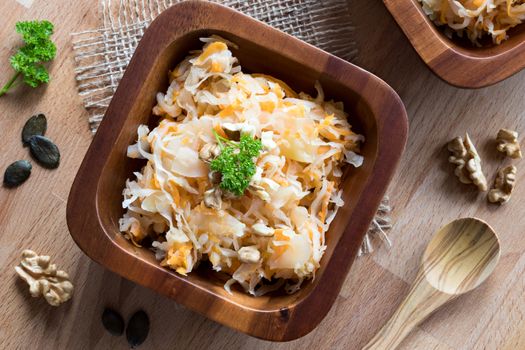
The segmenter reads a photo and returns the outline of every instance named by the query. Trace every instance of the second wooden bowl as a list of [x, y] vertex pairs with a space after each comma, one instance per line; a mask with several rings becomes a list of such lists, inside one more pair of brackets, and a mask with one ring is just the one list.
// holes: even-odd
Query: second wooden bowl
[[[105, 267], [130, 280], [159, 292], [215, 321], [257, 337], [279, 341], [290, 340], [305, 335], [319, 324], [333, 304], [396, 167], [404, 147], [407, 135], [407, 118], [403, 104], [395, 92], [384, 82], [370, 73], [230, 9], [213, 3], [190, 1], [175, 5], [160, 15], [149, 27], [139, 45], [79, 170], [68, 199], [67, 222], [73, 239], [86, 254]], [[314, 281], [309, 281], [295, 294], [276, 293], [255, 298], [236, 288], [231, 295], [223, 289], [225, 279], [203, 264], [187, 276], [182, 276], [159, 265], [151, 251], [134, 246], [119, 233], [118, 221], [122, 214], [122, 192], [127, 178], [145, 164], [126, 158], [126, 148], [137, 138], [137, 127], [141, 124], [155, 125], [158, 121], [151, 113], [157, 91], [166, 91], [168, 84], [168, 72], [192, 50], [203, 46], [198, 38], [213, 35], [219, 35], [237, 44], [239, 48], [232, 50], [245, 71], [271, 74], [288, 83], [297, 90], [314, 94], [314, 82], [320, 81], [327, 97], [343, 102], [355, 129], [366, 136], [366, 141], [362, 149], [365, 160], [364, 165], [356, 170], [348, 167], [343, 177], [343, 197], [345, 204], [332, 223], [326, 237], [327, 248]]]
[[452, 85], [465, 88], [478, 88], [494, 84], [513, 75], [525, 67], [525, 24], [515, 27], [509, 33], [509, 39], [498, 45], [480, 48], [474, 47], [468, 43], [463, 43], [458, 40], [447, 38], [424, 13], [420, 3], [416, 0], [383, 0], [386, 6], [424, 62], [441, 78]]

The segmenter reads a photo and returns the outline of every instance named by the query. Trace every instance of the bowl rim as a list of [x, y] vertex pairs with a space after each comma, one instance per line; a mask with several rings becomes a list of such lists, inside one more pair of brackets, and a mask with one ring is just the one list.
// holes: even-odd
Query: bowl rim
[[[69, 194], [67, 208], [67, 222], [71, 236], [84, 253], [100, 264], [123, 277], [167, 296], [179, 303], [215, 321], [237, 330], [262, 339], [277, 341], [286, 341], [298, 338], [308, 333], [317, 326], [329, 311], [337, 296], [364, 236], [398, 164], [406, 143], [408, 128], [407, 115], [402, 101], [393, 89], [376, 76], [358, 67], [236, 11], [221, 5], [202, 1], [191, 1], [176, 4], [158, 16], [147, 29], [122, 79], [103, 120], [82, 162]], [[369, 206], [357, 206], [351, 211], [352, 226], [345, 229], [331, 258], [315, 289], [299, 302], [289, 307], [276, 310], [258, 310], [250, 309], [229, 300], [223, 300], [221, 307], [225, 312], [210, 311], [209, 306], [185, 298], [190, 294], [205, 296], [213, 293], [182, 279], [158, 282], [147, 279], [140, 279], [122, 266], [123, 261], [139, 266], [136, 258], [108, 238], [98, 217], [97, 200], [98, 175], [102, 172], [111, 150], [112, 140], [116, 139], [128, 116], [131, 107], [116, 109], [117, 100], [133, 100], [140, 92], [142, 77], [147, 75], [141, 67], [153, 62], [146, 54], [155, 40], [154, 34], [169, 32], [170, 42], [197, 30], [205, 30], [225, 32], [255, 43], [263, 47], [271, 47], [273, 37], [287, 43], [279, 49], [282, 56], [310, 67], [317, 68], [324, 74], [328, 74], [358, 94], [361, 100], [368, 102], [377, 126], [377, 158], [356, 203], [361, 202], [365, 196]], [[182, 12], [191, 12], [194, 16], [187, 16], [179, 21], [176, 28], [170, 27], [170, 19]], [[340, 277], [330, 281], [329, 267], [339, 269]], [[259, 327], [252, 327], [253, 320], [257, 320]], [[251, 321], [240, 323], [236, 318]], [[216, 21], [220, 16], [228, 20]], [[148, 264], [141, 262], [143, 269]], [[249, 33], [242, 28], [250, 28]], [[238, 25], [231, 26], [232, 21]]]
[[446, 82], [456, 87], [476, 89], [492, 85], [510, 77], [525, 68], [525, 40], [513, 43], [507, 41], [497, 46], [483, 49], [475, 48], [470, 49], [459, 45], [444, 35], [424, 13], [420, 4], [415, 0], [383, 0], [385, 5], [413, 47], [422, 59], [436, 75]]

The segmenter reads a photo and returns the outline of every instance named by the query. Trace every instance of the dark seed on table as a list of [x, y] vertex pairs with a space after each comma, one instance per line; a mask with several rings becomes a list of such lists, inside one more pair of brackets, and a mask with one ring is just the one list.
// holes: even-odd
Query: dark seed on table
[[23, 128], [22, 133], [22, 140], [25, 146], [28, 144], [31, 137], [37, 135], [43, 136], [47, 129], [47, 120], [44, 114], [35, 115], [28, 119]]
[[60, 153], [58, 147], [49, 139], [43, 136], [36, 135], [29, 138], [29, 144], [31, 153], [36, 160], [43, 166], [49, 168], [57, 168], [59, 164], [60, 160]]
[[29, 161], [23, 160], [19, 160], [9, 165], [6, 170], [4, 174], [4, 178], [3, 182], [5, 187], [15, 187], [20, 185], [27, 180], [31, 173], [32, 166]]
[[129, 345], [133, 348], [142, 344], [146, 339], [148, 335], [150, 326], [149, 319], [147, 315], [144, 311], [140, 310], [133, 314], [128, 323], [126, 330], [126, 335]]
[[119, 313], [112, 309], [106, 308], [102, 315], [102, 322], [106, 330], [111, 334], [115, 336], [119, 336], [123, 334], [125, 325], [123, 317]]

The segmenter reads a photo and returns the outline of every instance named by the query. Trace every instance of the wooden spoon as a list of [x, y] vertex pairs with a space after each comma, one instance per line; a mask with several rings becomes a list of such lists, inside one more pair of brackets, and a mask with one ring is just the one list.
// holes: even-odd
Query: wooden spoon
[[408, 295], [387, 323], [363, 349], [386, 350], [394, 350], [410, 332], [415, 327], [434, 311], [447, 302], [479, 286], [493, 271], [499, 259], [500, 253], [500, 245], [497, 235], [489, 225], [479, 219], [471, 218], [462, 218], [454, 221], [440, 229], [430, 242], [424, 254], [419, 272]]

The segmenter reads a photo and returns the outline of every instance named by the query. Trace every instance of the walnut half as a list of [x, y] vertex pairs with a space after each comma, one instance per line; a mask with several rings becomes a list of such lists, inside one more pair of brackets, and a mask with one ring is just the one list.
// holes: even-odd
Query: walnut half
[[497, 135], [496, 141], [498, 142], [497, 149], [500, 152], [505, 153], [508, 157], [515, 158], [522, 158], [522, 154], [518, 140], [518, 132], [506, 129], [500, 129]]
[[220, 155], [221, 149], [220, 151], [220, 146], [217, 144], [208, 143], [210, 144], [204, 144], [199, 151], [199, 157], [203, 162], [208, 163], [209, 163], [214, 159]]
[[465, 134], [465, 140], [461, 137], [457, 137], [448, 143], [448, 149], [452, 154], [449, 158], [449, 162], [456, 165], [455, 174], [462, 183], [469, 184], [474, 183], [480, 191], [487, 191], [487, 182], [481, 168], [481, 160], [477, 151], [468, 134]]
[[19, 265], [15, 267], [16, 272], [22, 279], [28, 283], [30, 294], [34, 297], [43, 296], [48, 303], [53, 306], [58, 306], [71, 298], [73, 291], [73, 285], [69, 280], [68, 274], [61, 270], [57, 270], [56, 264], [50, 264], [50, 256], [39, 256], [34, 251], [28, 250], [24, 250], [22, 254], [22, 259]]
[[511, 165], [499, 170], [495, 181], [493, 189], [489, 190], [488, 197], [489, 202], [503, 204], [509, 201], [513, 190], [515, 185], [517, 167]]
[[219, 187], [215, 187], [211, 189], [204, 192], [204, 197], [203, 201], [205, 206], [208, 208], [217, 209], [215, 210], [220, 210], [222, 206], [222, 192]]

